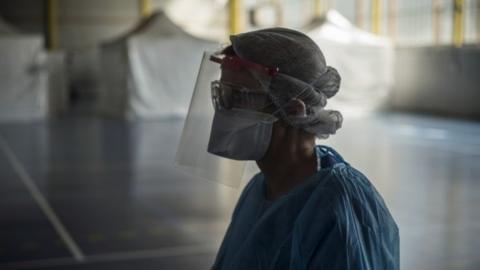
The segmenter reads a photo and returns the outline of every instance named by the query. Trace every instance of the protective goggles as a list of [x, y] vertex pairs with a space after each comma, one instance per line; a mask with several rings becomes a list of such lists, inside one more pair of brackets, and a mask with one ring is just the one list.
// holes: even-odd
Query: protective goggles
[[212, 102], [215, 110], [220, 110], [241, 109], [263, 112], [267, 112], [266, 109], [273, 106], [273, 103], [263, 89], [250, 89], [241, 85], [216, 80], [211, 83], [211, 90]]
[[240, 82], [234, 82], [224, 78], [220, 80], [216, 80], [211, 83], [211, 92], [212, 102], [215, 110], [227, 110], [235, 108], [263, 112], [269, 112], [268, 108], [273, 107], [273, 103], [270, 99], [267, 93], [271, 78], [279, 73], [279, 68], [270, 68], [241, 58], [237, 56], [225, 55], [218, 54], [210, 56], [210, 61], [219, 64], [222, 71], [222, 74], [233, 71], [236, 78], [241, 72], [242, 76], [248, 75], [250, 84], [244, 81]]

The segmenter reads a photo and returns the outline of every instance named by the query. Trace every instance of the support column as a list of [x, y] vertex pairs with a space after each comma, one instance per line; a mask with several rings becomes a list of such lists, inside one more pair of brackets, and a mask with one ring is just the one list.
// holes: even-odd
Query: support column
[[382, 11], [381, 0], [372, 0], [371, 3], [371, 25], [372, 23], [371, 31], [376, 34], [380, 34], [381, 32], [381, 20], [382, 16], [381, 11]]
[[389, 1], [388, 12], [388, 34], [395, 43], [396, 38], [397, 18], [397, 0], [391, 0]]
[[432, 13], [433, 11], [432, 18], [432, 30], [434, 42], [435, 46], [436, 45], [440, 44], [441, 38], [443, 14], [443, 6], [441, 0], [433, 0]]
[[46, 13], [47, 21], [46, 19], [47, 26], [46, 33], [47, 47], [50, 51], [57, 50], [59, 47], [59, 42], [58, 19], [58, 0], [46, 0]]
[[243, 5], [242, 0], [229, 0], [229, 31], [230, 35], [232, 35], [240, 33], [243, 31]]
[[475, 12], [476, 20], [476, 34], [477, 44], [480, 45], [480, 3], [478, 0], [475, 4], [476, 14]]
[[465, 19], [464, 12], [464, 0], [453, 0], [454, 2], [453, 34], [453, 40], [454, 46], [459, 47], [463, 45], [464, 41], [464, 23]]
[[139, 8], [140, 16], [143, 18], [149, 17], [151, 15], [152, 11], [152, 1], [150, 0], [139, 0]]
[[323, 11], [322, 0], [314, 0], [314, 16], [317, 18], [322, 16]]
[[364, 28], [364, 0], [356, 0], [355, 3], [355, 22], [358, 28]]

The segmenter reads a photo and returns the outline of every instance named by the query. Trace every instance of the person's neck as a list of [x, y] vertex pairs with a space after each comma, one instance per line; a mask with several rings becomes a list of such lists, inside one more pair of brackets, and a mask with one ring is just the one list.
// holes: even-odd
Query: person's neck
[[301, 143], [295, 142], [281, 147], [277, 147], [277, 151], [269, 151], [262, 160], [257, 161], [257, 165], [265, 176], [265, 179], [267, 188], [265, 196], [269, 200], [274, 200], [287, 193], [291, 190], [305, 181], [307, 177], [315, 173], [317, 166], [317, 162], [315, 154], [315, 140], [304, 142]]

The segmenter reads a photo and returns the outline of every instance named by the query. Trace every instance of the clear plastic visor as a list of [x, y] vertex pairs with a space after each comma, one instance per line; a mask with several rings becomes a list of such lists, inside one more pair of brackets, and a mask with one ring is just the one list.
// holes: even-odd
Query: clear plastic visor
[[220, 55], [210, 52], [205, 52], [203, 57], [189, 108], [176, 158], [176, 164], [186, 170], [200, 177], [234, 187], [238, 187], [242, 179], [246, 162], [223, 158], [212, 154], [207, 151], [215, 110], [237, 108], [260, 110], [268, 108], [272, 103], [269, 99], [267, 93], [272, 75], [274, 71], [255, 64], [251, 66], [243, 64], [228, 66], [234, 62], [219, 62], [214, 60], [222, 60]]

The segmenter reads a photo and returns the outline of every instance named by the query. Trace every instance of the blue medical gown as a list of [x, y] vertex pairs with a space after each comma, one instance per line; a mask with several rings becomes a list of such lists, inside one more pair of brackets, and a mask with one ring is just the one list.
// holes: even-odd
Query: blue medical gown
[[234, 270], [239, 269], [312, 269], [341, 270], [346, 269], [365, 270], [369, 269], [376, 270], [399, 269], [399, 232], [396, 224], [380, 195], [366, 177], [347, 163], [333, 149], [323, 146], [316, 146], [322, 153], [322, 169], [287, 194], [272, 202], [265, 199], [265, 183], [264, 174], [258, 173], [245, 188], [234, 211], [232, 219], [212, 269]]

